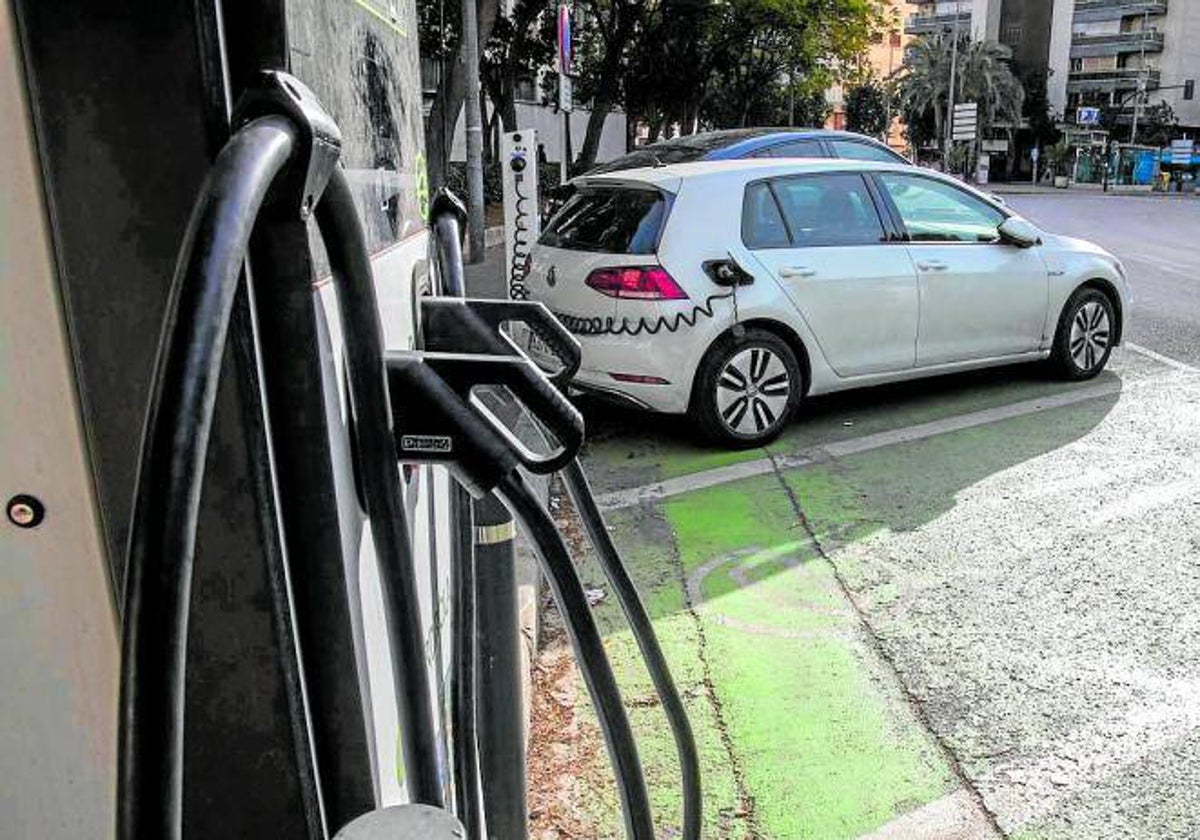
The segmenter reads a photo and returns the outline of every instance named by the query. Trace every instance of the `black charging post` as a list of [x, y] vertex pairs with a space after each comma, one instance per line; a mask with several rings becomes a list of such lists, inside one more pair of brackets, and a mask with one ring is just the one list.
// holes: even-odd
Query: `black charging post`
[[[459, 711], [455, 714], [459, 737], [457, 766], [460, 816], [470, 831], [475, 820], [476, 792], [473, 775], [477, 773], [486, 837], [521, 840], [527, 836], [527, 801], [523, 697], [512, 687], [522, 685], [521, 639], [514, 538], [516, 528], [510, 511], [490, 492], [474, 502], [457, 482], [451, 492], [458, 540], [466, 527], [474, 545], [459, 547], [452, 561], [458, 572], [456, 638], [461, 640], [453, 704]], [[461, 234], [467, 217], [460, 201], [445, 189], [435, 196], [430, 209], [443, 290], [447, 296], [465, 298], [466, 292], [461, 259]], [[473, 661], [472, 673], [462, 672]]]
[[515, 552], [515, 526], [511, 513], [491, 492], [474, 503], [474, 534], [478, 686], [477, 716], [482, 794], [488, 838], [526, 838], [527, 834], [527, 803], [524, 719], [522, 691], [513, 689], [522, 685], [521, 639]]

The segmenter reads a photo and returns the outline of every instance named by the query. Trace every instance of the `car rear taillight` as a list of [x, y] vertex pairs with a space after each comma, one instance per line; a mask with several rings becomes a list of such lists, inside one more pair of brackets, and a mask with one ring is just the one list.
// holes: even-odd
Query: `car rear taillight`
[[591, 272], [585, 281], [586, 285], [607, 296], [621, 298], [647, 300], [685, 300], [689, 297], [665, 269], [657, 266], [629, 266], [625, 267], [600, 268]]

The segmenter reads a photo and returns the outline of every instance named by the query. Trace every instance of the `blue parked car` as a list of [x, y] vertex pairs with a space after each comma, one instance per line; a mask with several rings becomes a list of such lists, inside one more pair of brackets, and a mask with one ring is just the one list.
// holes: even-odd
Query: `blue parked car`
[[724, 160], [748, 158], [838, 158], [893, 163], [910, 163], [906, 159], [878, 140], [856, 133], [821, 129], [747, 128], [698, 133], [648, 145], [591, 169], [589, 175], [644, 167], [705, 160]]
[[[724, 160], [748, 158], [833, 158], [909, 164], [908, 160], [877, 140], [857, 133], [813, 128], [746, 128], [712, 131], [679, 137], [645, 146], [588, 170], [587, 174], [599, 174], [631, 169], [705, 160]], [[574, 191], [571, 184], [545, 189], [541, 206], [542, 220], [545, 224]]]

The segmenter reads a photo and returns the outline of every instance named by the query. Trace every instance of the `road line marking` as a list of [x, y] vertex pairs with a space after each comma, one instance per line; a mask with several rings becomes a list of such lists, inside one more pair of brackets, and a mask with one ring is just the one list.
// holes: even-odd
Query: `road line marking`
[[989, 808], [1000, 815], [1003, 827], [1012, 832], [1035, 825], [1073, 796], [1193, 736], [1200, 728], [1200, 686], [1194, 681], [1179, 681], [1153, 703], [1143, 699], [1134, 700], [1120, 717], [1096, 718], [1061, 736], [1052, 755], [1030, 756], [1002, 763], [986, 771], [977, 783]]
[[1133, 352], [1177, 370], [1192, 373], [1200, 372], [1199, 368], [1131, 342], [1125, 341], [1122, 346]]
[[[1082, 387], [1074, 390], [873, 434], [814, 446], [797, 453], [778, 457], [779, 465], [786, 470], [806, 466], [820, 460], [845, 457], [892, 445], [914, 441], [1119, 394], [1123, 383], [1118, 381]], [[603, 494], [596, 500], [601, 511], [629, 507], [772, 472], [773, 466], [770, 457], [703, 471], [642, 486]]]
[[774, 469], [770, 459], [764, 458], [694, 473], [634, 488], [607, 493], [598, 497], [597, 502], [600, 510], [611, 510], [623, 508], [743, 479], [771, 473]]
[[952, 793], [896, 818], [868, 834], [860, 836], [859, 840], [973, 840], [997, 836], [996, 832], [970, 793], [962, 788]]

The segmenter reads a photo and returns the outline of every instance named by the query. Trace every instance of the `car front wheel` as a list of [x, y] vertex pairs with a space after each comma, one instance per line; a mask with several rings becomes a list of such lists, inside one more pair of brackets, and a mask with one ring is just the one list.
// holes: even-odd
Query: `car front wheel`
[[1086, 287], [1076, 291], [1065, 305], [1056, 334], [1050, 362], [1059, 375], [1066, 379], [1076, 381], [1089, 379], [1100, 373], [1106, 365], [1112, 350], [1116, 323], [1114, 308], [1109, 296], [1097, 289]]
[[740, 338], [729, 335], [718, 341], [706, 355], [698, 370], [691, 408], [693, 419], [705, 435], [712, 441], [731, 448], [747, 448], [767, 444], [781, 433], [798, 405], [802, 391], [802, 376], [794, 352], [780, 337], [764, 329], [746, 329]]

